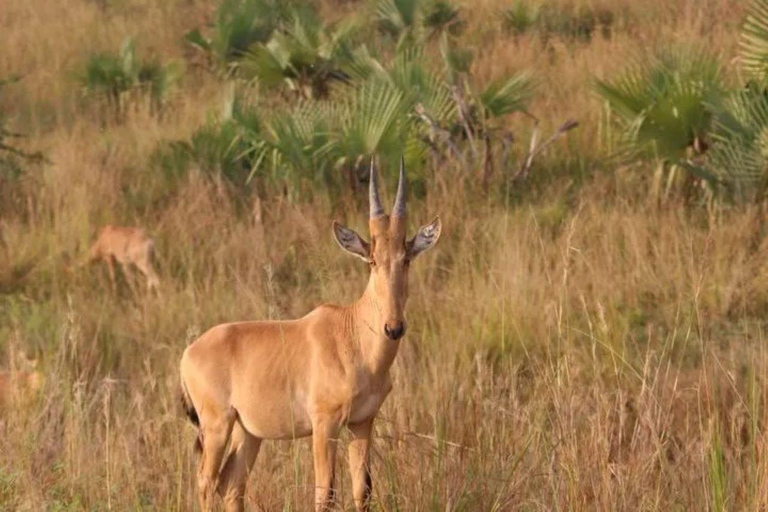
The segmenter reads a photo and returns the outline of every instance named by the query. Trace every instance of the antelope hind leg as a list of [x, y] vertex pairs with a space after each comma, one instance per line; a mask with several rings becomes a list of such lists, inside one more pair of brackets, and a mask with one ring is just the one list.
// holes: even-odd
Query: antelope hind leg
[[316, 512], [326, 511], [332, 508], [336, 500], [334, 485], [335, 460], [339, 428], [338, 424], [330, 418], [320, 418], [313, 421], [313, 436], [312, 434], [315, 478], [315, 508]]
[[201, 418], [202, 440], [202, 453], [198, 473], [198, 486], [201, 508], [203, 512], [209, 512], [213, 510], [214, 493], [217, 487], [221, 466], [237, 414], [234, 408], [230, 407], [226, 412], [210, 411]]
[[249, 474], [258, 455], [262, 440], [248, 433], [238, 421], [233, 428], [231, 436], [230, 453], [219, 476], [218, 491], [219, 495], [223, 498], [227, 512], [243, 512], [245, 508], [244, 503], [246, 486]]

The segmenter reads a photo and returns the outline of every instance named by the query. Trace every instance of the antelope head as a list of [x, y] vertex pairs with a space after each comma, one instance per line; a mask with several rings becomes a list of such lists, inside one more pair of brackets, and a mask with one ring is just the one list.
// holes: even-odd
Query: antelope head
[[412, 238], [407, 239], [407, 210], [406, 205], [407, 187], [404, 160], [401, 159], [398, 189], [391, 215], [385, 214], [379, 192], [377, 173], [373, 160], [371, 164], [369, 193], [370, 209], [369, 225], [370, 233], [370, 243], [353, 230], [334, 221], [333, 227], [335, 238], [343, 249], [367, 262], [371, 272], [366, 293], [371, 299], [379, 320], [378, 325], [373, 326], [376, 333], [394, 341], [400, 339], [406, 331], [406, 324], [404, 310], [408, 295], [408, 275], [412, 261], [421, 253], [435, 245], [441, 235], [441, 222], [439, 216], [434, 218], [429, 224], [422, 226]]

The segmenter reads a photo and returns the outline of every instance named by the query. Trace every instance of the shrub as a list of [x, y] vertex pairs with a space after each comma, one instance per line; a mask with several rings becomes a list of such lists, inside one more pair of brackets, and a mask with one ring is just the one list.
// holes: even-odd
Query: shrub
[[571, 5], [557, 5], [534, 2], [527, 0], [516, 0], [511, 7], [506, 8], [502, 12], [504, 27], [517, 35], [533, 32], [545, 39], [553, 37], [558, 37], [570, 40], [589, 42], [598, 30], [607, 38], [616, 20], [614, 12], [606, 8], [584, 5], [575, 6]]
[[108, 108], [118, 121], [122, 119], [131, 100], [135, 100], [137, 95], [149, 97], [152, 111], [160, 111], [171, 89], [180, 76], [182, 69], [177, 62], [162, 64], [154, 60], [141, 60], [137, 58], [135, 38], [128, 38], [123, 42], [119, 53], [103, 53], [94, 55], [89, 58], [79, 80], [88, 94], [105, 100]]
[[289, 15], [289, 19], [283, 28], [275, 31], [267, 43], [255, 42], [244, 55], [240, 64], [245, 78], [257, 79], [259, 83], [267, 87], [285, 86], [296, 94], [305, 98], [325, 98], [329, 94], [330, 84], [334, 81], [346, 82], [350, 79], [344, 68], [354, 59], [353, 40], [357, 27], [355, 23], [343, 23], [333, 29], [327, 28], [314, 10], [294, 8]]
[[462, 30], [463, 24], [460, 19], [459, 8], [447, 0], [379, 0], [374, 3], [375, 20], [378, 27], [382, 32], [396, 39], [399, 46], [406, 44], [412, 44], [447, 31], [455, 35]]
[[215, 67], [225, 74], [230, 74], [237, 70], [238, 62], [253, 44], [267, 42], [286, 17], [290, 3], [277, 0], [224, 0], [219, 7], [210, 37], [203, 35], [199, 28], [188, 32], [185, 36], [186, 41], [205, 53], [210, 59]]
[[608, 103], [621, 129], [624, 146], [634, 154], [640, 153], [674, 161], [684, 158], [687, 150], [701, 147], [701, 142], [706, 139], [711, 127], [713, 112], [710, 105], [717, 102], [725, 90], [721, 66], [717, 59], [701, 52], [686, 50], [664, 51], [642, 59], [617, 79], [607, 81], [599, 80], [595, 83], [597, 91]]

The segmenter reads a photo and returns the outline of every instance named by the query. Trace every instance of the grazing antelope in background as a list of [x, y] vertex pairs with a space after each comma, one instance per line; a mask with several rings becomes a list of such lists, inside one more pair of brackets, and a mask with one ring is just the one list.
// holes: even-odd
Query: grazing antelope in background
[[128, 267], [133, 265], [146, 277], [148, 289], [156, 291], [159, 285], [159, 279], [153, 267], [154, 255], [154, 241], [143, 229], [132, 227], [120, 227], [107, 225], [100, 231], [96, 241], [91, 247], [87, 263], [92, 263], [98, 260], [102, 260], [107, 264], [113, 289], [116, 289], [115, 262], [119, 262], [131, 287], [130, 278], [128, 274]]
[[37, 370], [38, 362], [36, 358], [30, 358], [25, 354], [17, 354], [12, 348], [11, 352], [10, 363], [11, 368], [8, 370], [0, 371], [0, 411], [5, 411], [13, 405], [18, 405], [23, 403], [42, 388], [43, 378], [41, 372]]
[[407, 298], [409, 266], [416, 256], [436, 244], [442, 230], [439, 217], [420, 229], [412, 239], [406, 239], [406, 184], [404, 164], [401, 160], [398, 190], [391, 217], [385, 214], [379, 195], [376, 172], [372, 161], [370, 180], [370, 243], [354, 231], [335, 222], [332, 229], [339, 246], [370, 264], [370, 276], [364, 293], [355, 303], [346, 306], [322, 305], [298, 320], [229, 323], [215, 326], [186, 348], [180, 366], [182, 397], [189, 418], [199, 426], [198, 443], [202, 450], [198, 475], [199, 496], [203, 511], [211, 510], [215, 491], [223, 497], [228, 511], [243, 511], [246, 481], [263, 439], [291, 439], [313, 436], [316, 510], [327, 510], [335, 501], [334, 478], [336, 446], [341, 427], [350, 429], [349, 459], [356, 509], [368, 511], [372, 487], [369, 460], [373, 420], [391, 388], [389, 372], [407, 325], [403, 314]]

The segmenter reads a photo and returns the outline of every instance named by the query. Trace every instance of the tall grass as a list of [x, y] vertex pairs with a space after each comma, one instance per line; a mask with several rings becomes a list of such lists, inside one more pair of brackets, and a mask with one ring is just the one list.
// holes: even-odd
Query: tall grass
[[[546, 130], [574, 117], [581, 127], [534, 164], [529, 182], [521, 185], [499, 176], [489, 195], [455, 161], [422, 170], [410, 204], [413, 226], [440, 212], [444, 222], [443, 240], [413, 270], [408, 314], [411, 327], [393, 369], [394, 389], [377, 421], [373, 465], [375, 502], [380, 510], [759, 510], [768, 507], [765, 434], [768, 357], [764, 332], [768, 300], [768, 239], [762, 223], [764, 205], [693, 208], [671, 201], [659, 207], [647, 198], [651, 163], [615, 164], [606, 131], [604, 107], [590, 88], [593, 77], [614, 76], [641, 45], [706, 42], [734, 55], [743, 6], [733, 0], [596, 3], [637, 21], [585, 40], [509, 33], [500, 14], [507, 3], [486, 0], [461, 4], [465, 47], [474, 47], [473, 77], [480, 89], [521, 69], [534, 69], [539, 87], [529, 106]], [[0, 8], [0, 46], [20, 51], [0, 53], [0, 76], [20, 75], [23, 79], [5, 87], [0, 102], [7, 129], [26, 134], [19, 149], [44, 151], [49, 161], [28, 166], [13, 188], [18, 200], [0, 206], [0, 354], [13, 342], [41, 358], [45, 390], [30, 404], [3, 412], [0, 440], [0, 510], [192, 510], [196, 509], [194, 433], [178, 411], [177, 364], [187, 342], [222, 320], [298, 317], [323, 301], [349, 302], [363, 290], [367, 269], [339, 252], [331, 238], [330, 223], [336, 218], [365, 231], [364, 199], [340, 200], [312, 183], [295, 183], [309, 192], [298, 197], [259, 181], [249, 193], [233, 193], [232, 185], [201, 170], [168, 179], [151, 160], [162, 140], [187, 140], [228, 98], [223, 79], [193, 66], [160, 117], [150, 110], [132, 110], [121, 124], [108, 125], [81, 104], [74, 75], [92, 53], [116, 48], [126, 36], [136, 34], [153, 56], [182, 58], [184, 33], [210, 19], [215, 9], [206, 2], [136, 0], [115, 2], [29, 0]], [[155, 235], [163, 285], [161, 295], [110, 293], [104, 268], [70, 270], [101, 224], [139, 224]], [[271, 510], [306, 510], [312, 506], [311, 445], [302, 441], [266, 443], [251, 477], [248, 500]], [[338, 462], [342, 502], [352, 508], [349, 477], [342, 456]], [[349, 8], [327, 0], [319, 8], [330, 19]], [[526, 140], [533, 126], [513, 120], [520, 137]], [[565, 12], [577, 12], [578, 0], [557, 0]]]

